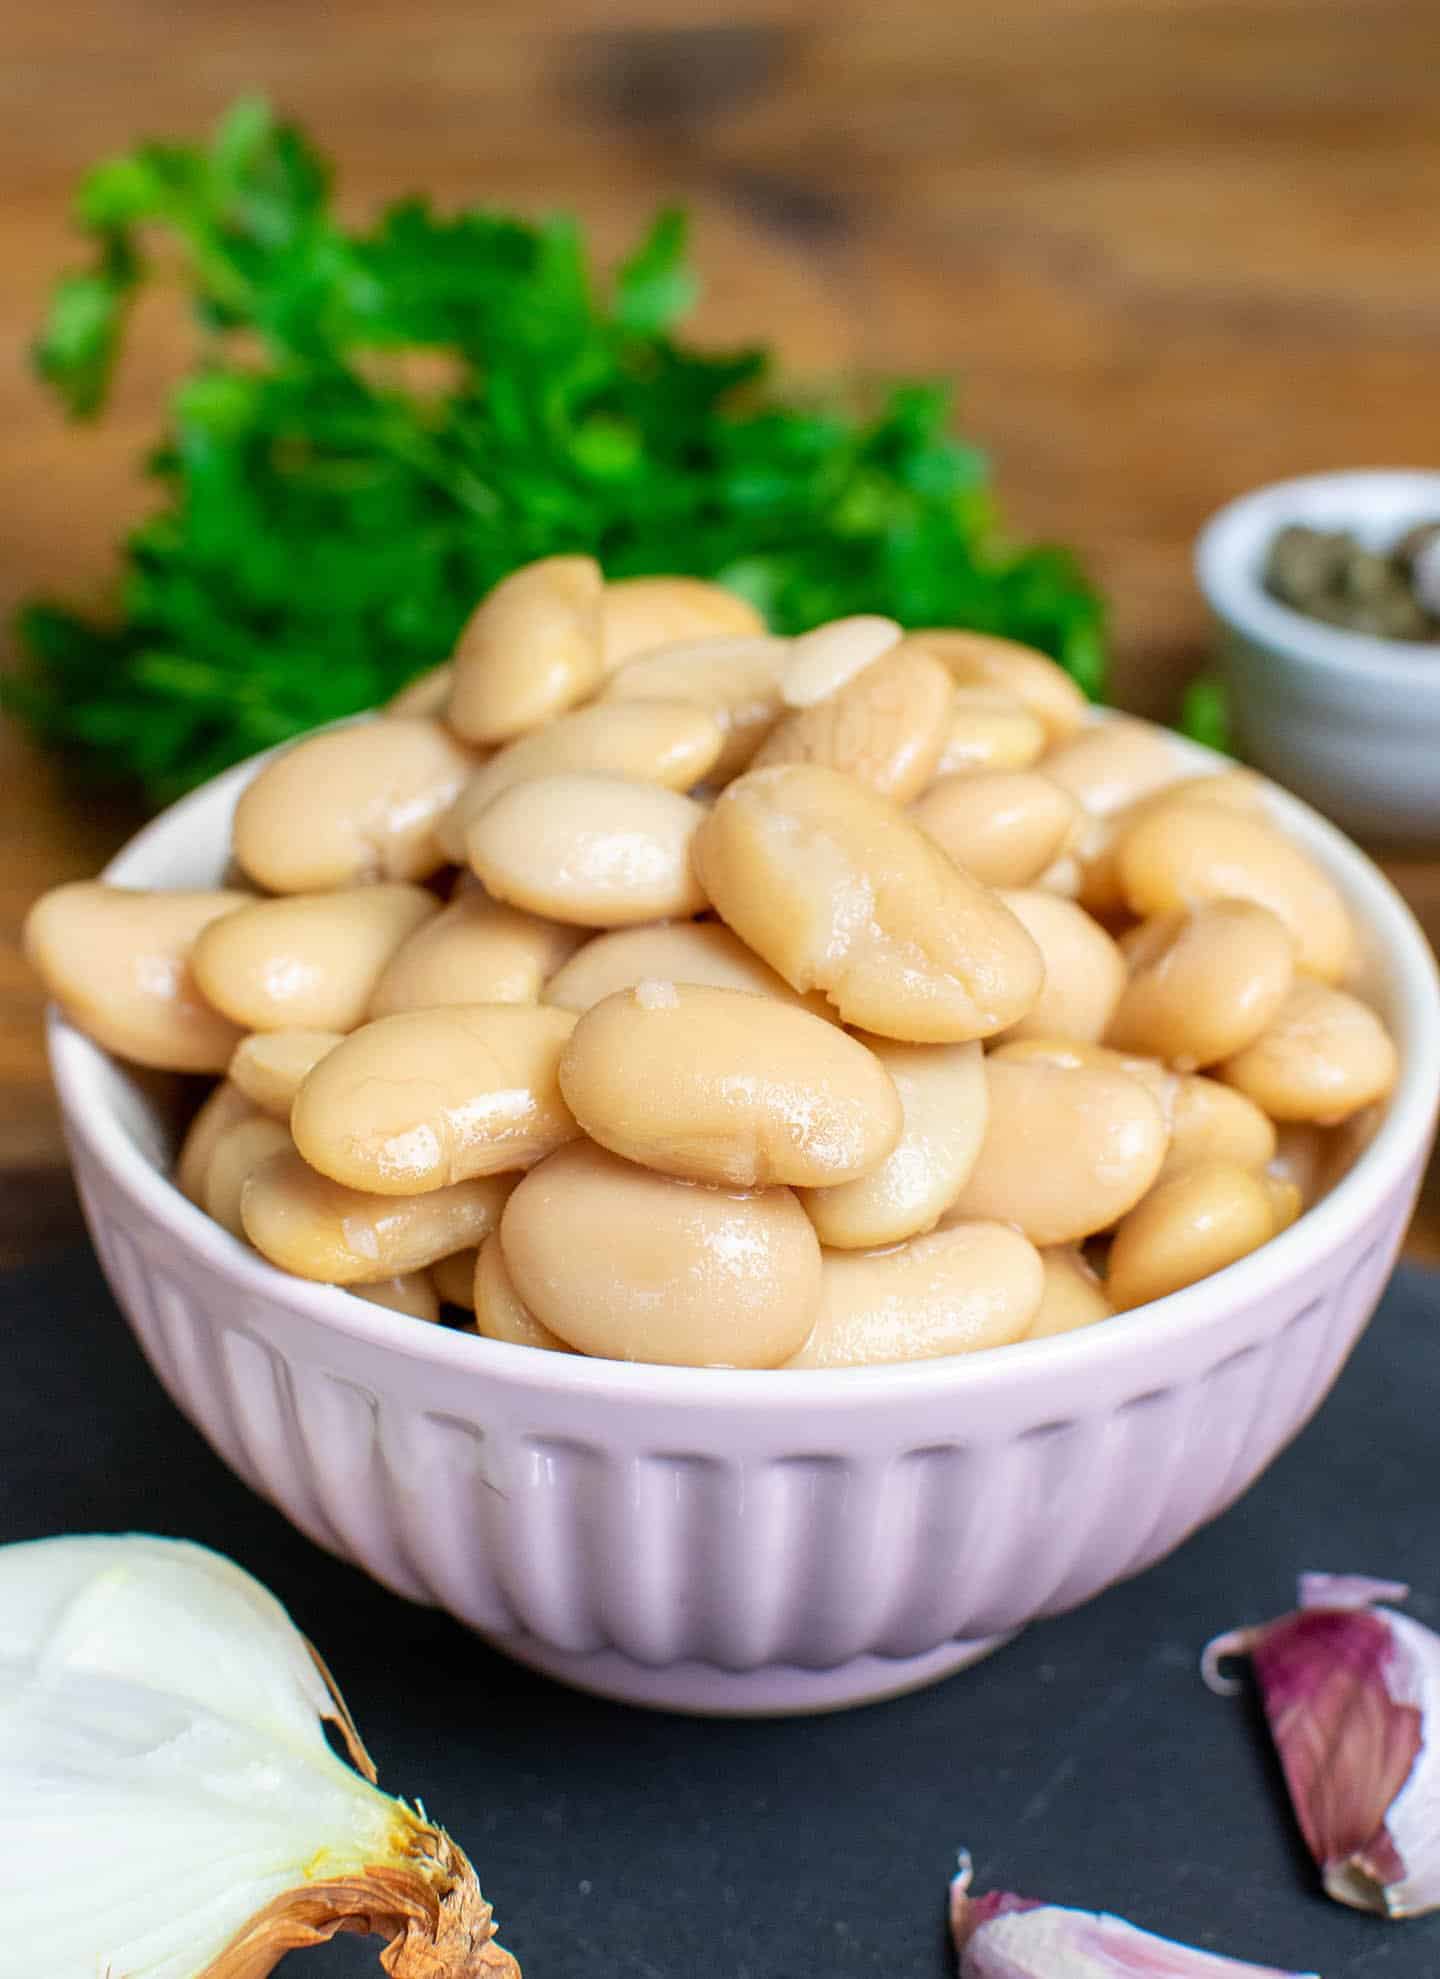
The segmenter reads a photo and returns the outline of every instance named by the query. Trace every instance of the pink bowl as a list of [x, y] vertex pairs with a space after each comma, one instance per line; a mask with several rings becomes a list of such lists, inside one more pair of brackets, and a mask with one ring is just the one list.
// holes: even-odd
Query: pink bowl
[[[505, 1652], [577, 1685], [650, 1706], [714, 1712], [793, 1712], [855, 1704], [924, 1684], [962, 1666], [1029, 1621], [1069, 1609], [1162, 1557], [1241, 1494], [1317, 1408], [1373, 1310], [1402, 1240], [1433, 1131], [1440, 1077], [1440, 1000], [1432, 955], [1407, 909], [1370, 861], [1307, 807], [1277, 791], [1272, 810], [1345, 891], [1368, 945], [1373, 985], [1403, 1053], [1400, 1085], [1368, 1147], [1333, 1191], [1274, 1242], [1203, 1283], [1088, 1331], [947, 1361], [833, 1372], [727, 1372], [622, 1364], [551, 1355], [423, 1325], [336, 1290], [287, 1278], [202, 1216], [168, 1182], [169, 1128], [143, 1082], [52, 1013], [50, 1050], [81, 1196], [108, 1279], [162, 1382], [227, 1463], [313, 1539], [409, 1598], [443, 1606]], [[253, 763], [221, 777], [150, 824], [111, 864], [109, 879], [136, 885], [212, 885], [224, 865], [230, 815]]]

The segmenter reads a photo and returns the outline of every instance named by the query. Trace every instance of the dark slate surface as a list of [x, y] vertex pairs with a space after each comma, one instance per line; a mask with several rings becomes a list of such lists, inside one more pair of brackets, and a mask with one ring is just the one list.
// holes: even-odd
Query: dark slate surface
[[[1402, 1270], [1341, 1383], [1313, 1425], [1236, 1510], [1150, 1573], [1066, 1618], [1034, 1628], [989, 1661], [919, 1695], [844, 1714], [787, 1722], [716, 1722], [657, 1716], [573, 1694], [506, 1661], [443, 1616], [407, 1605], [313, 1548], [228, 1474], [168, 1402], [135, 1348], [88, 1252], [68, 1251], [0, 1283], [7, 1370], [0, 1387], [0, 1540], [82, 1530], [150, 1529], [220, 1547], [272, 1586], [328, 1656], [390, 1789], [421, 1798], [472, 1854], [528, 1979], [588, 1979], [611, 1970], [644, 1979], [827, 1979], [947, 1973], [943, 1899], [957, 1844], [972, 1847], [984, 1882], [1122, 1914], [1188, 1941], [1336, 1979], [1440, 1975], [1440, 1919], [1390, 1926], [1326, 1903], [1295, 1837], [1253, 1702], [1213, 1699], [1197, 1678], [1197, 1652], [1214, 1632], [1288, 1607], [1295, 1573], [1312, 1566], [1412, 1579], [1416, 1614], [1440, 1627], [1440, 1281]], [[286, 1977], [378, 1973], [372, 1945], [353, 1940], [286, 1961]]]

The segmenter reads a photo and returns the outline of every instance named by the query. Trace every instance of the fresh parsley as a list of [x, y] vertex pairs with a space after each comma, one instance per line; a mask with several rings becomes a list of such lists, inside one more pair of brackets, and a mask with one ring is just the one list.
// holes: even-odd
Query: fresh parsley
[[525, 221], [484, 210], [441, 216], [419, 199], [393, 205], [370, 230], [350, 230], [333, 212], [329, 171], [302, 133], [253, 100], [231, 110], [207, 149], [150, 142], [93, 170], [79, 191], [78, 218], [94, 247], [91, 266], [60, 281], [35, 356], [39, 372], [77, 417], [98, 414], [156, 239], [173, 244], [203, 340], [199, 359], [172, 395], [166, 435], [147, 464], [162, 493], [158, 510], [129, 537], [118, 618], [100, 625], [50, 601], [29, 604], [20, 617], [25, 660], [4, 698], [92, 775], [135, 783], [160, 802], [277, 739], [381, 700], [448, 651], [469, 608], [508, 569], [549, 552], [587, 548], [612, 575], [670, 571], [712, 576], [754, 600], [782, 632], [860, 609], [1005, 633], [1054, 653], [1093, 696], [1102, 686], [1101, 605], [1066, 550], [1013, 547], [999, 533], [982, 456], [950, 434], [950, 394], [934, 383], [897, 383], [869, 408], [781, 394], [768, 350], [707, 351], [680, 340], [675, 327], [696, 294], [681, 215], [666, 212], [606, 288], [594, 282], [573, 220]]

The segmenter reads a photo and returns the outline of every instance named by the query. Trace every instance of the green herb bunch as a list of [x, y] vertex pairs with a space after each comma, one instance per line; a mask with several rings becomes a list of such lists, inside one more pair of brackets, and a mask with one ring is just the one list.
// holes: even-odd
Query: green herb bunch
[[872, 410], [779, 396], [768, 351], [708, 352], [678, 340], [674, 329], [696, 294], [681, 216], [666, 212], [603, 292], [591, 280], [576, 224], [470, 211], [444, 218], [417, 199], [392, 206], [368, 232], [347, 229], [331, 208], [329, 171], [301, 133], [252, 100], [232, 109], [208, 149], [150, 143], [95, 168], [79, 192], [79, 221], [95, 245], [93, 265], [60, 281], [35, 357], [39, 370], [77, 416], [100, 411], [154, 235], [172, 237], [203, 337], [202, 356], [171, 399], [167, 436], [148, 462], [162, 502], [128, 540], [119, 620], [101, 625], [47, 602], [29, 605], [20, 622], [27, 656], [5, 699], [87, 770], [165, 800], [247, 754], [315, 724], [378, 702], [449, 651], [469, 608], [509, 569], [550, 552], [590, 550], [610, 575], [681, 571], [713, 577], [753, 600], [782, 632], [859, 609], [995, 631], [1047, 649], [1094, 695], [1102, 675], [1100, 603], [1065, 550], [1010, 547], [999, 538], [982, 456], [949, 435], [950, 396], [932, 384], [896, 384]]

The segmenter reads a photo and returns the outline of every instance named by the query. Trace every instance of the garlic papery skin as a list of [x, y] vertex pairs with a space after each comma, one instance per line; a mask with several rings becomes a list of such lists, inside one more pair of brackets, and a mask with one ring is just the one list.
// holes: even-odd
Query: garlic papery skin
[[973, 1871], [969, 1856], [962, 1853], [960, 1871], [951, 1883], [950, 1922], [959, 1960], [959, 1979], [1319, 1979], [1315, 1973], [1296, 1973], [1236, 1960], [1160, 1938], [1113, 1916], [1084, 1912], [995, 1891], [977, 1899], [969, 1894]]
[[1298, 1824], [1321, 1872], [1326, 1892], [1339, 1902], [1398, 1920], [1440, 1908], [1440, 1635], [1381, 1602], [1406, 1596], [1404, 1585], [1359, 1577], [1310, 1574], [1301, 1578], [1299, 1608], [1288, 1616], [1220, 1638], [1205, 1653], [1208, 1672], [1228, 1655], [1249, 1655]]
[[[0, 1550], [0, 1979], [263, 1979], [286, 1952], [351, 1930], [388, 1939], [379, 1962], [396, 1979], [519, 1979], [514, 1961], [493, 1942], [491, 1917], [467, 1860], [439, 1828], [380, 1791], [350, 1719], [318, 1661], [277, 1600], [238, 1567], [205, 1549], [163, 1539], [112, 1537], [49, 1540]], [[338, 1723], [359, 1773], [330, 1749], [324, 1722]]]

